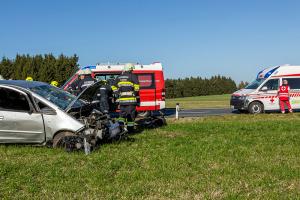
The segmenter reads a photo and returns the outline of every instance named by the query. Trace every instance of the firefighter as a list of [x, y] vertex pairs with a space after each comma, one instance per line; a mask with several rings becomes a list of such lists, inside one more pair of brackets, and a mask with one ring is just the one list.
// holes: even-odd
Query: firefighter
[[294, 112], [293, 111], [290, 104], [290, 93], [289, 95], [290, 88], [288, 84], [288, 81], [287, 80], [283, 80], [283, 84], [279, 87], [278, 91], [279, 105], [280, 103], [281, 112], [284, 113], [285, 113], [285, 104], [286, 104], [290, 113]]
[[93, 77], [92, 79], [91, 73], [92, 73], [90, 69], [86, 69], [78, 71], [79, 79], [74, 82], [71, 86], [73, 93], [76, 95], [80, 94], [83, 90], [96, 82], [96, 81]]
[[29, 76], [29, 77], [26, 78], [26, 81], [33, 81], [33, 78]]
[[100, 102], [100, 111], [104, 113], [104, 114], [108, 114], [110, 109], [109, 102], [110, 97], [111, 99], [112, 94], [111, 94], [112, 92], [111, 87], [107, 81], [105, 80], [104, 80], [102, 85], [101, 86], [99, 90], [100, 90], [99, 92], [100, 100], [99, 98]]
[[58, 82], [56, 81], [51, 81], [50, 85], [51, 84], [53, 86], [58, 87]]
[[136, 111], [137, 99], [139, 96], [139, 85], [137, 76], [131, 72], [134, 70], [134, 65], [130, 63], [124, 65], [124, 68], [122, 74], [118, 76], [117, 77], [112, 87], [113, 92], [118, 95], [118, 100], [120, 108], [120, 115], [118, 120], [121, 126], [124, 126], [124, 129], [127, 130], [127, 127], [131, 129], [134, 128], [134, 122], [136, 115]]

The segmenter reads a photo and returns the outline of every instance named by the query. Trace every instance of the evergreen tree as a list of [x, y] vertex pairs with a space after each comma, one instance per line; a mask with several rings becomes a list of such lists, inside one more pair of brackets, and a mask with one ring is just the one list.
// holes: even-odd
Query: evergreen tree
[[237, 90], [236, 83], [229, 77], [227, 77], [218, 75], [216, 76], [212, 76], [211, 78], [207, 79], [208, 78], [203, 79], [200, 77], [195, 77], [197, 78], [192, 77], [183, 79], [167, 79], [165, 83], [166, 89], [166, 97], [169, 98], [185, 97], [194, 96], [208, 95], [221, 94], [227, 94], [232, 93]]
[[78, 70], [78, 59], [77, 55], [72, 56], [68, 57], [62, 54], [56, 58], [53, 54], [38, 55], [32, 56], [28, 55], [21, 55], [17, 54], [15, 58], [11, 60], [7, 58], [3, 57], [0, 63], [0, 74], [6, 79], [24, 80], [29, 76], [35, 80], [49, 83], [53, 80], [55, 80], [62, 84], [76, 71]]

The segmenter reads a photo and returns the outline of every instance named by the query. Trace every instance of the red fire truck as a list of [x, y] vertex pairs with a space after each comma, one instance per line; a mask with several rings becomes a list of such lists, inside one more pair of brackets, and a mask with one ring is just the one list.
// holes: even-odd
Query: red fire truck
[[[156, 62], [148, 65], [136, 64], [133, 73], [137, 75], [139, 80], [140, 88], [140, 105], [137, 110], [141, 116], [145, 116], [149, 115], [151, 111], [159, 111], [165, 109], [165, 86], [162, 63]], [[124, 64], [99, 64], [95, 66], [87, 66], [79, 68], [84, 69], [89, 68], [92, 72], [92, 77], [98, 80], [106, 80], [114, 78], [121, 74], [122, 70], [123, 70]], [[72, 83], [78, 78], [78, 71], [63, 85], [64, 90], [67, 90]]]

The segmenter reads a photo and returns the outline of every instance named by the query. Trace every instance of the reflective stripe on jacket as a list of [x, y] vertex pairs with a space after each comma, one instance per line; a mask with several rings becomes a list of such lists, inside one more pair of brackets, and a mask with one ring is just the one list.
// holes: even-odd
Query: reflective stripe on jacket
[[112, 87], [112, 89], [114, 92], [118, 91], [119, 97], [118, 101], [120, 105], [133, 105], [137, 103], [136, 95], [138, 97], [139, 85], [138, 79], [136, 75], [129, 72], [125, 72], [116, 78], [115, 82]]
[[121, 91], [120, 96], [134, 96], [134, 92], [130, 91], [131, 92], [122, 92]]
[[136, 97], [120, 97], [119, 100], [119, 104], [122, 105], [126, 105], [129, 104], [127, 105], [134, 104], [137, 102]]
[[132, 82], [128, 81], [121, 81], [117, 83], [118, 87], [133, 87], [134, 85]]
[[140, 87], [139, 84], [134, 84], [134, 89], [135, 91], [139, 91]]

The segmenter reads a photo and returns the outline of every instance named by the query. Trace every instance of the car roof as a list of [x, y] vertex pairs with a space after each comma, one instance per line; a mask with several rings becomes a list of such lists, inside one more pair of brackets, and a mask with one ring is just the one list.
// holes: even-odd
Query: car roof
[[47, 83], [35, 81], [18, 80], [0, 80], [0, 84], [2, 84], [16, 86], [23, 88], [28, 89], [35, 87], [46, 85], [48, 85]]

